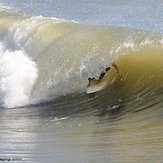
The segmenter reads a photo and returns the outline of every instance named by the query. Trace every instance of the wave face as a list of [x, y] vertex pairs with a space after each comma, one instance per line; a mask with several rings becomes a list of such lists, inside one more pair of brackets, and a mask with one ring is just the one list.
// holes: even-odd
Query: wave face
[[162, 95], [163, 77], [162, 73], [163, 67], [163, 39], [162, 34], [127, 28], [107, 26], [84, 25], [72, 21], [68, 21], [55, 18], [37, 17], [30, 17], [15, 13], [12, 10], [0, 9], [0, 65], [2, 65], [0, 71], [0, 105], [3, 107], [12, 107], [26, 105], [39, 102], [50, 101], [61, 96], [74, 93], [85, 93], [87, 84], [87, 77], [97, 77], [103, 69], [108, 66], [114, 61], [120, 66], [120, 73], [116, 78], [114, 73], [111, 74], [115, 81], [110, 83], [109, 87], [104, 90], [103, 95], [107, 98], [111, 96], [114, 97], [114, 101], [123, 100], [127, 102], [132, 101], [137, 105], [146, 104], [160, 104]]

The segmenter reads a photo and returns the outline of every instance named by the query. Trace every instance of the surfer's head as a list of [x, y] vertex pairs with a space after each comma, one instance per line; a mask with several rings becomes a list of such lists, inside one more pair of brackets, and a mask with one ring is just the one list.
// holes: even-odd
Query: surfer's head
[[89, 76], [88, 81], [91, 81], [93, 79], [91, 78]]
[[90, 82], [96, 78], [90, 78], [89, 76], [88, 81]]

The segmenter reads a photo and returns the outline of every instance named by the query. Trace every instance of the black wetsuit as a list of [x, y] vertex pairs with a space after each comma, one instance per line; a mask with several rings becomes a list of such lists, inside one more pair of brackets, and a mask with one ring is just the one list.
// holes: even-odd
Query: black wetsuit
[[108, 71], [112, 68], [111, 67], [107, 67], [105, 70], [106, 72], [102, 72], [99, 77], [99, 80], [101, 80], [105, 75], [107, 71]]
[[104, 77], [105, 73], [106, 72], [104, 72], [100, 74], [99, 79], [100, 80]]

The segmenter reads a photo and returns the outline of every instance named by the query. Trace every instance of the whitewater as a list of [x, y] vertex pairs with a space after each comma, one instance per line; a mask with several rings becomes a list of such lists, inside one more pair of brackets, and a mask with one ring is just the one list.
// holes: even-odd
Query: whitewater
[[[82, 1], [76, 2], [71, 0], [69, 3], [65, 1], [64, 2], [47, 0], [43, 1], [34, 0], [29, 2], [25, 1], [7, 0], [6, 1], [0, 0], [0, 130], [2, 131], [0, 135], [0, 158], [20, 158], [24, 161], [33, 162], [107, 162], [115, 163], [132, 162], [162, 162], [163, 158], [162, 156], [163, 116], [162, 112], [163, 102], [163, 28], [162, 24], [163, 12], [163, 4], [160, 0], [148, 1], [146, 0], [133, 2], [131, 1], [97, 1], [92, 2]], [[115, 61], [119, 68], [119, 74], [112, 68], [109, 75], [108, 85], [105, 89], [97, 93], [89, 95], [86, 92], [89, 77], [98, 77], [101, 72]]]

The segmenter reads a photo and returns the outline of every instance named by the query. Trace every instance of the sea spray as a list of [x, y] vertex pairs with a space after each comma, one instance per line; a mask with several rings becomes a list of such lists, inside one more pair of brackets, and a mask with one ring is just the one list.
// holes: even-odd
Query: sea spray
[[34, 62], [27, 56], [25, 52], [21, 50], [13, 51], [6, 50], [2, 43], [0, 45], [0, 105], [4, 107], [10, 107], [22, 106], [28, 104], [30, 100], [30, 94], [34, 84], [37, 78], [37, 68], [35, 62]]

